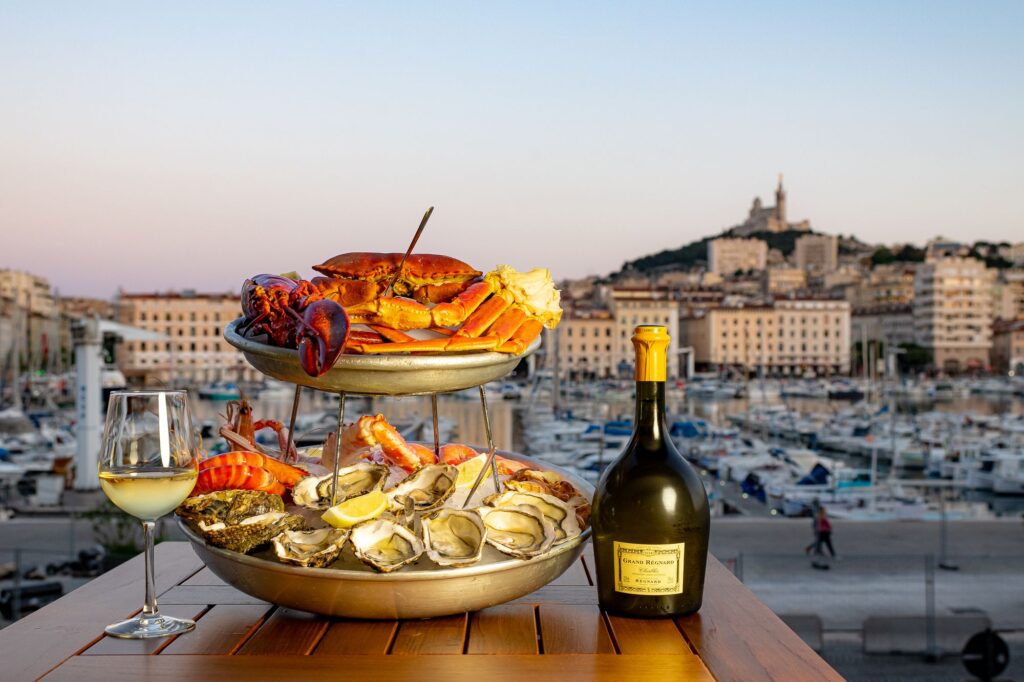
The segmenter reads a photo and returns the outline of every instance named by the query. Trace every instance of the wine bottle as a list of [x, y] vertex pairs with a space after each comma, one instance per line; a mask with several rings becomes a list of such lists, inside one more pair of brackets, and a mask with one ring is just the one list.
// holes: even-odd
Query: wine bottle
[[677, 450], [670, 437], [665, 412], [665, 387], [669, 336], [664, 326], [646, 325], [636, 327], [632, 340], [636, 354], [636, 404], [634, 433], [619, 457], [607, 467], [597, 486], [592, 509], [593, 536], [600, 606], [611, 613], [638, 617], [665, 617], [694, 613], [701, 607], [709, 537], [710, 516], [707, 496], [701, 478]]

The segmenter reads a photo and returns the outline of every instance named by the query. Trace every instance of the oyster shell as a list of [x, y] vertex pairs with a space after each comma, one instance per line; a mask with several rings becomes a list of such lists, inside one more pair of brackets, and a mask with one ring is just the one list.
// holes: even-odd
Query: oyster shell
[[482, 516], [487, 532], [485, 541], [504, 553], [520, 558], [531, 558], [545, 552], [553, 545], [556, 533], [553, 525], [538, 508], [532, 505], [509, 505], [501, 507], [482, 507], [478, 510]]
[[582, 532], [574, 508], [570, 506], [555, 496], [532, 492], [525, 492], [510, 490], [495, 496], [490, 497], [485, 500], [486, 504], [496, 507], [501, 507], [513, 505], [531, 505], [537, 507], [552, 524], [555, 532], [555, 544], [560, 544], [576, 537]]
[[321, 568], [329, 565], [337, 559], [349, 535], [348, 529], [322, 528], [314, 530], [286, 530], [273, 538], [275, 553], [282, 562], [307, 567]]
[[[351, 466], [340, 468], [338, 472], [338, 490], [337, 503], [364, 494], [373, 490], [382, 490], [389, 475], [388, 466], [367, 462], [360, 462]], [[297, 505], [313, 509], [326, 509], [331, 506], [333, 472], [323, 476], [312, 476], [304, 478], [298, 482], [292, 492], [292, 498]]]
[[472, 510], [462, 510], [443, 508], [423, 519], [424, 543], [428, 557], [439, 565], [457, 567], [472, 565], [480, 560], [485, 542], [486, 528], [479, 512]]
[[234, 525], [246, 518], [273, 511], [283, 512], [285, 508], [282, 496], [261, 491], [249, 490], [223, 490], [188, 498], [176, 509], [176, 513], [197, 531], [199, 523], [211, 524], [222, 522], [228, 525]]
[[357, 524], [352, 529], [350, 538], [356, 557], [378, 570], [386, 573], [394, 571], [418, 559], [425, 549], [421, 539], [404, 526], [389, 519], [376, 519]]
[[301, 516], [280, 511], [272, 511], [246, 518], [235, 524], [228, 524], [222, 521], [212, 523], [198, 522], [196, 528], [210, 544], [241, 553], [247, 553], [269, 542], [276, 536], [286, 530], [295, 530], [305, 526], [305, 521]]
[[404, 510], [404, 498], [409, 497], [413, 502], [413, 509], [418, 512], [430, 511], [439, 507], [451, 496], [455, 489], [455, 483], [458, 476], [458, 469], [455, 465], [434, 464], [424, 466], [418, 469], [385, 493], [389, 497], [391, 510]]

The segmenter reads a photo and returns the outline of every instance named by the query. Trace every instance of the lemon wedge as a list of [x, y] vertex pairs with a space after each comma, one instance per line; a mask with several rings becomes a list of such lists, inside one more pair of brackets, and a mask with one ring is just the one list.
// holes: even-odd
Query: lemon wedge
[[383, 513], [388, 508], [388, 500], [383, 492], [376, 490], [344, 501], [328, 509], [321, 517], [323, 521], [336, 528], [349, 528], [360, 522], [375, 518]]
[[455, 483], [456, 487], [471, 486], [473, 485], [486, 463], [487, 458], [486, 454], [482, 454], [457, 465], [458, 473]]

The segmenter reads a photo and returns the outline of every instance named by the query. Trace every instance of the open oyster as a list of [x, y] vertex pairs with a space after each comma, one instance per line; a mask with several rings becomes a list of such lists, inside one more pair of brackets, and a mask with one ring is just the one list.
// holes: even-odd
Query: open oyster
[[423, 519], [424, 541], [428, 557], [439, 565], [457, 567], [467, 566], [478, 562], [482, 555], [486, 534], [486, 528], [479, 513], [474, 510], [462, 510], [443, 508]]
[[[364, 494], [373, 490], [381, 490], [384, 486], [389, 474], [388, 466], [366, 462], [361, 462], [338, 470], [338, 492], [336, 503]], [[312, 476], [304, 478], [298, 482], [292, 492], [292, 497], [296, 504], [313, 509], [325, 509], [331, 506], [333, 472], [323, 476]]]
[[513, 505], [532, 505], [538, 508], [553, 525], [555, 532], [555, 545], [576, 538], [582, 531], [573, 508], [558, 498], [551, 495], [540, 493], [510, 490], [498, 495], [487, 498], [484, 503], [496, 507], [503, 507]]
[[385, 493], [389, 497], [392, 510], [403, 510], [405, 505], [404, 498], [408, 497], [412, 500], [414, 510], [420, 512], [429, 511], [440, 507], [451, 495], [455, 489], [455, 483], [458, 476], [458, 468], [452, 465], [440, 464], [425, 465], [418, 469]]
[[314, 530], [286, 530], [273, 538], [275, 553], [282, 562], [307, 567], [321, 568], [329, 565], [337, 559], [350, 532], [346, 529], [323, 528]]
[[382, 572], [388, 573], [416, 560], [424, 552], [424, 545], [421, 539], [406, 527], [390, 519], [377, 519], [360, 523], [353, 527], [350, 536], [355, 555], [362, 561]]
[[520, 558], [531, 558], [549, 550], [554, 542], [556, 533], [553, 525], [535, 505], [510, 505], [501, 507], [482, 507], [478, 510], [482, 517], [487, 530], [486, 541], [502, 552]]
[[209, 524], [222, 522], [228, 525], [234, 525], [246, 518], [273, 511], [283, 512], [285, 508], [282, 496], [261, 491], [249, 490], [223, 490], [188, 498], [176, 509], [176, 513], [198, 531], [198, 522]]

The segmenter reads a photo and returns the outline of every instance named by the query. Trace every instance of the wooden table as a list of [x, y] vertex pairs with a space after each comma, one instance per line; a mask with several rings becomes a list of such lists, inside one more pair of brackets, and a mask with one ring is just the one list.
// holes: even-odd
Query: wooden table
[[699, 614], [678, 619], [644, 620], [622, 618], [602, 613], [597, 606], [590, 550], [558, 580], [526, 597], [478, 612], [428, 620], [398, 621], [361, 621], [332, 619], [275, 607], [227, 586], [202, 564], [187, 543], [171, 542], [156, 547], [157, 587], [161, 612], [198, 620], [195, 631], [173, 638], [154, 640], [121, 640], [104, 636], [103, 626], [138, 612], [143, 594], [143, 567], [140, 556], [0, 631], [0, 680], [136, 681], [146, 679], [184, 682], [243, 680], [411, 680], [425, 676], [445, 682], [505, 680], [588, 679], [627, 680], [838, 680], [842, 679], [723, 566], [710, 557], [704, 605]]

